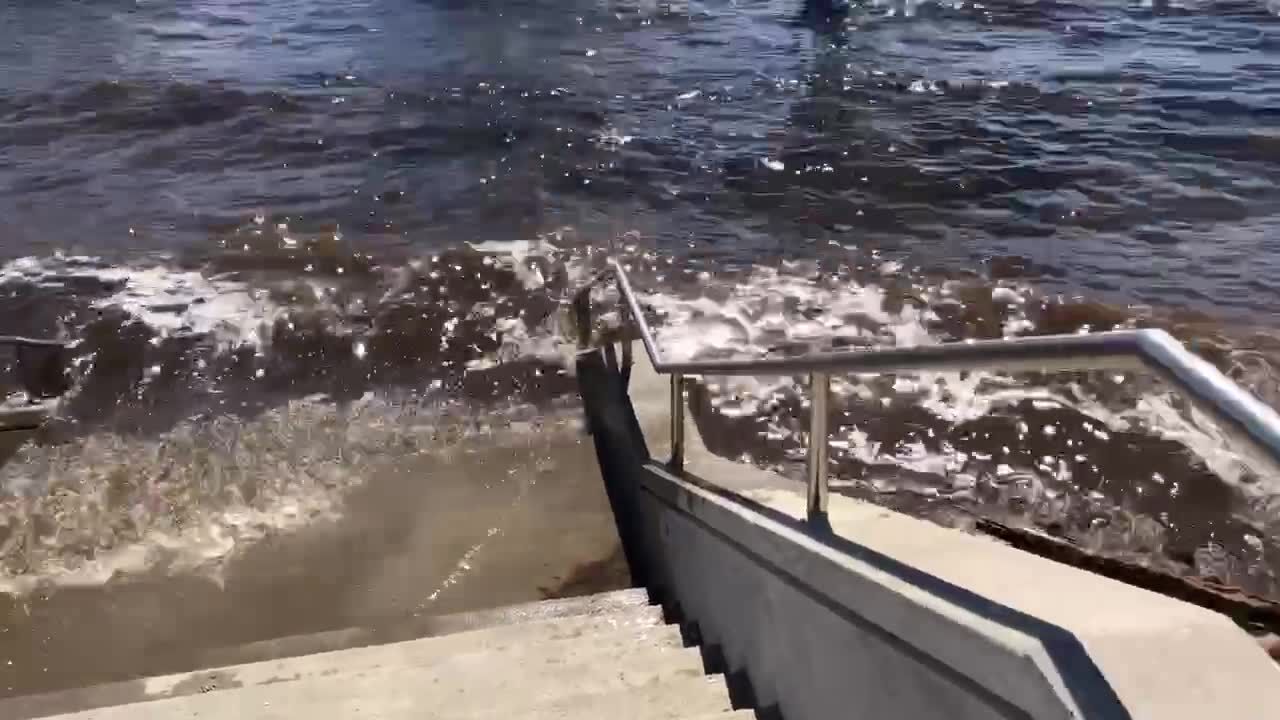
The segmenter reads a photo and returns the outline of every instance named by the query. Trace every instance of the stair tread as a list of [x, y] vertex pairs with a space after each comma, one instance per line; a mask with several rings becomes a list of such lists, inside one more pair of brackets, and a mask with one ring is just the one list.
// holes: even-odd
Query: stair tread
[[327, 682], [380, 669], [407, 669], [426, 676], [433, 670], [445, 678], [471, 667], [472, 672], [493, 675], [509, 667], [517, 676], [530, 664], [597, 662], [602, 670], [611, 662], [635, 655], [635, 662], [664, 659], [674, 663], [673, 667], [686, 667], [691, 661], [672, 651], [682, 650], [678, 628], [662, 624], [659, 608], [647, 607], [639, 609], [625, 609], [608, 614], [540, 620], [402, 642], [348, 649], [193, 672], [189, 672], [0, 701], [0, 715], [13, 720], [205, 693], [222, 692], [263, 684], [323, 679]]
[[428, 710], [433, 717], [461, 720], [484, 720], [517, 716], [527, 720], [593, 718], [606, 714], [613, 720], [660, 720], [729, 713], [731, 708], [722, 677], [679, 673], [634, 686], [595, 692], [570, 678], [564, 681], [565, 692], [548, 695], [539, 681], [525, 686], [520, 675], [512, 675], [504, 692], [468, 694], [456, 687], [420, 682], [412, 672], [378, 672], [339, 681], [312, 680], [237, 688], [223, 692], [186, 696], [58, 716], [52, 720], [165, 720], [194, 717], [212, 720], [284, 720], [373, 717], [383, 720], [415, 720]]
[[611, 615], [626, 611], [645, 613], [651, 608], [647, 592], [642, 587], [623, 590], [436, 616], [428, 615], [392, 618], [362, 626], [310, 634], [289, 636], [233, 646], [210, 649], [201, 656], [196, 667], [203, 668], [236, 665], [275, 659], [427, 637], [434, 637], [520, 623], [571, 617]]

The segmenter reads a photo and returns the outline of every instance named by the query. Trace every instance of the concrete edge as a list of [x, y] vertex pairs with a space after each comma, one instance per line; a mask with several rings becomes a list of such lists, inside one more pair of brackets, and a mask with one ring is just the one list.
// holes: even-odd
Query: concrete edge
[[[407, 630], [404, 637], [390, 637], [367, 628], [351, 628], [310, 635], [293, 636], [228, 648], [226, 656], [211, 655], [210, 660], [240, 658], [240, 662], [217, 662], [160, 676], [130, 679], [56, 691], [0, 699], [0, 718], [7, 720], [24, 720], [203, 693], [220, 688], [234, 688], [238, 682], [234, 674], [239, 666], [268, 664], [308, 655], [337, 652], [485, 630], [527, 622], [536, 623], [573, 618], [596, 618], [622, 614], [627, 616], [636, 611], [651, 614], [653, 628], [665, 627], [660, 609], [649, 604], [647, 592], [642, 589], [629, 589], [590, 596], [547, 601], [434, 617], [414, 618], [429, 626], [425, 635]], [[637, 628], [624, 626], [619, 632], [636, 632]], [[437, 622], [441, 632], [429, 632]], [[158, 686], [168, 687], [163, 692], [155, 692]], [[283, 643], [281, 648], [272, 647], [275, 642]], [[550, 642], [570, 642], [561, 638]]]
[[[902, 577], [911, 574], [846, 547], [835, 536], [815, 537], [809, 527], [761, 507], [753, 507], [676, 477], [656, 464], [649, 465], [644, 489], [667, 505], [677, 509], [801, 589], [835, 607], [852, 620], [872, 625], [875, 631], [933, 666], [937, 672], [962, 676], [970, 687], [990, 694], [1036, 717], [1051, 716], [1053, 706], [1060, 705], [1073, 717], [1129, 718], [1128, 713], [1082, 648], [1064, 649], [1069, 633], [1051, 626], [1039, 628], [1043, 634], [1058, 635], [1048, 642], [1039, 634], [1017, 625], [1036, 622], [1011, 623], [1007, 613], [1014, 612], [939, 581]], [[1038, 686], [1026, 682], [1030, 676], [1042, 680]], [[1084, 707], [1076, 700], [1083, 694], [1089, 698]], [[742, 531], [747, 526], [765, 533]], [[1061, 667], [1072, 667], [1071, 678]]]
[[523, 685], [519, 676], [501, 678], [507, 685], [501, 693], [493, 689], [477, 694], [457, 693], [459, 687], [449, 683], [406, 684], [412, 679], [397, 671], [351, 678], [347, 682], [303, 681], [307, 688], [295, 683], [270, 683], [240, 687], [223, 692], [162, 698], [149, 702], [105, 708], [98, 712], [55, 715], [50, 720], [170, 720], [196, 718], [215, 720], [305, 718], [329, 720], [365, 717], [379, 718], [442, 717], [457, 720], [484, 720], [515, 717], [556, 719], [598, 717], [611, 710], [638, 720], [658, 705], [662, 716], [673, 717], [678, 709], [688, 708], [696, 714], [727, 713], [732, 709], [722, 678], [681, 669], [636, 685], [600, 689], [581, 684], [567, 683]]
[[317, 653], [467, 632], [517, 623], [580, 616], [597, 616], [650, 605], [647, 592], [639, 587], [594, 595], [548, 600], [503, 607], [440, 615], [411, 616], [375, 622], [369, 625], [304, 635], [287, 636], [240, 645], [211, 649], [201, 655], [194, 669], [236, 665]]
[[[866, 591], [897, 591], [935, 619], [934, 623], [899, 628], [880, 624], [893, 637], [914, 638], [910, 645], [952, 668], [965, 668], [967, 677], [981, 687], [1000, 690], [998, 694], [1022, 708], [1060, 701], [1073, 714], [1122, 720], [1130, 716], [1100, 670], [1075, 636], [1063, 628], [1042, 622], [898, 562], [827, 531], [817, 532], [794, 516], [749, 498], [755, 490], [765, 489], [795, 491], [797, 484], [773, 473], [720, 458], [707, 451], [695, 422], [685, 421], [685, 466], [679, 478], [656, 462], [649, 464], [646, 481], [662, 477], [681, 493], [699, 497], [705, 508], [720, 505], [731, 516], [753, 515], [769, 523], [784, 543], [794, 543], [839, 566], [844, 557], [854, 561], [855, 573], [872, 580]], [[670, 452], [667, 380], [657, 374], [641, 349], [631, 352], [636, 364], [623, 377], [627, 400], [632, 403], [638, 432], [646, 445], [645, 451]], [[1005, 656], [991, 658], [996, 671], [981, 673], [969, 653], [932, 653], [924, 648], [946, 646], [937, 639], [948, 634], [968, 638], [968, 648], [979, 638]], [[1045, 683], [1035, 690], [1011, 678], [1031, 670]], [[618, 368], [618, 354], [607, 351], [597, 355], [604, 368]], [[775, 547], [770, 560], [775, 566], [786, 567], [775, 561], [786, 552]], [[662, 500], [679, 509], [679, 502], [669, 495]], [[737, 536], [715, 529], [736, 542]], [[852, 608], [856, 593], [848, 596]]]
[[55, 413], [58, 405], [57, 400], [47, 400], [32, 402], [10, 399], [6, 400], [0, 399], [0, 432], [28, 430], [40, 427]]
[[[794, 526], [827, 544], [892, 571], [921, 588], [957, 598], [1036, 642], [1038, 662], [1050, 683], [1070, 692], [1085, 715], [1106, 717], [1118, 707], [1125, 717], [1131, 712], [1154, 717], [1196, 717], [1214, 707], [1234, 717], [1259, 717], [1260, 708], [1271, 700], [1280, 702], [1280, 672], [1232, 622], [1207, 610], [1023, 552], [986, 538], [942, 527], [838, 495], [832, 495], [832, 519], [837, 529], [820, 536], [800, 520], [803, 516], [803, 486], [773, 473], [716, 456], [705, 449], [695, 423], [686, 421], [684, 480]], [[669, 452], [668, 380], [654, 372], [642, 350], [631, 354], [637, 361], [628, 373], [619, 373], [616, 351], [598, 352], [599, 364], [621, 379], [621, 395], [633, 405], [633, 421], [644, 460]], [[1018, 582], [1010, 577], [1051, 577], [1056, 590], [1049, 593], [1035, 583]], [[1000, 581], [968, 571], [974, 561], [991, 565]], [[1094, 608], [1106, 616], [1094, 619]], [[1064, 598], [1057, 590], [1072, 590]]]
[[[836, 615], [881, 639], [942, 677], [968, 688], [970, 693], [1017, 715], [1064, 718], [1086, 714], [1047, 658], [1047, 647], [1036, 638], [939, 596], [933, 590], [868, 563], [847, 548], [835, 549], [831, 533], [817, 534], [814, 528], [726, 489], [697, 485], [686, 475], [678, 478], [652, 460], [643, 430], [655, 427], [654, 409], [665, 405], [666, 392], [657, 395], [652, 370], [638, 364], [629, 375], [620, 371], [616, 352], [606, 351], [579, 355], [578, 374], [606, 483], [628, 559], [641, 582], [661, 582], [663, 558], [649, 556], [636, 491], [644, 493], [708, 532], [713, 542], [726, 546]], [[1093, 716], [1128, 720], [1128, 715], [1104, 682], [1089, 682], [1091, 694], [1105, 699]], [[632, 409], [637, 384], [640, 388], [641, 416]], [[955, 653], [937, 652], [948, 637]], [[1093, 679], [1101, 678], [1085, 655]], [[868, 602], [878, 606], [866, 617]], [[689, 444], [686, 454], [699, 450]]]

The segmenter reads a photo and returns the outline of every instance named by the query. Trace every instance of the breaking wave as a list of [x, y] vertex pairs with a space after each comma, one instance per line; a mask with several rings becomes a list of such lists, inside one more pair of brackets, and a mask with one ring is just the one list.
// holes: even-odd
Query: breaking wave
[[[716, 270], [644, 249], [633, 235], [606, 251], [581, 242], [568, 230], [527, 242], [473, 244], [390, 265], [348, 251], [337, 234], [300, 238], [258, 217], [232, 233], [209, 258], [112, 266], [83, 256], [16, 260], [0, 269], [0, 285], [12, 297], [58, 312], [15, 319], [76, 339], [75, 387], [61, 404], [57, 420], [1, 470], [5, 589], [20, 591], [50, 583], [91, 583], [153, 567], [216, 569], [239, 546], [340, 512], [343, 491], [362, 482], [370, 458], [414, 447], [413, 428], [391, 397], [476, 417], [500, 417], [512, 407], [550, 408], [576, 402], [571, 368], [576, 339], [566, 308], [571, 291], [611, 253], [620, 253], [634, 274], [665, 351], [681, 358], [739, 356], [1145, 326], [1167, 327], [1265, 399], [1277, 398], [1273, 360], [1280, 345], [1266, 334], [1206, 332], [1196, 319], [1043, 294], [1018, 258], [993, 260], [985, 277], [940, 278], [892, 259], [837, 247], [815, 260]], [[1139, 373], [1012, 374], [972, 372], [837, 377], [831, 457], [839, 490], [956, 526], [984, 516], [1064, 536], [1092, 549], [1180, 572], [1222, 578], [1257, 592], [1276, 595], [1279, 489], [1176, 393]], [[795, 474], [802, 459], [800, 430], [806, 401], [802, 378], [710, 378], [695, 388], [694, 411], [713, 452]]]

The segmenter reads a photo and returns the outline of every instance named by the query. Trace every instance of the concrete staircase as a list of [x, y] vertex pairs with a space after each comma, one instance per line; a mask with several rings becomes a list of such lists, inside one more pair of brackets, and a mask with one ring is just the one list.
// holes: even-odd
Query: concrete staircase
[[[45, 717], [73, 720], [220, 720], [369, 719], [390, 720], [430, 718], [480, 720], [513, 718], [566, 720], [607, 717], [611, 720], [703, 719], [748, 720], [752, 712], [733, 712], [723, 677], [706, 675], [698, 648], [684, 647], [678, 628], [664, 623], [660, 608], [649, 605], [644, 590], [631, 590], [412, 622], [398, 627], [347, 630], [226, 649], [212, 656], [242, 661], [211, 669], [0, 701], [0, 717], [10, 720]], [[374, 644], [398, 633], [432, 636]]]

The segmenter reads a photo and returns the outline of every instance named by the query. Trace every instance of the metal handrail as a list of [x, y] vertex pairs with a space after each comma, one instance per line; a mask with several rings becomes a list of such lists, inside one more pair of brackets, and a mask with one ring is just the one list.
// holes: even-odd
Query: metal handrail
[[1146, 329], [970, 341], [911, 347], [888, 347], [812, 353], [794, 357], [755, 359], [666, 360], [659, 350], [626, 271], [617, 260], [610, 260], [609, 267], [589, 280], [573, 297], [584, 350], [590, 345], [590, 291], [611, 278], [615, 280], [631, 323], [636, 327], [655, 372], [671, 375], [671, 414], [672, 468], [679, 469], [683, 462], [684, 434], [684, 375], [735, 375], [808, 374], [814, 396], [810, 404], [809, 437], [807, 454], [808, 512], [812, 520], [826, 515], [828, 491], [827, 442], [814, 442], [814, 438], [827, 437], [827, 414], [830, 374], [968, 370], [1023, 371], [1148, 369], [1172, 384], [1215, 420], [1237, 440], [1250, 447], [1280, 477], [1280, 414], [1229, 379], [1211, 364], [1186, 350], [1181, 343], [1162, 330]]

